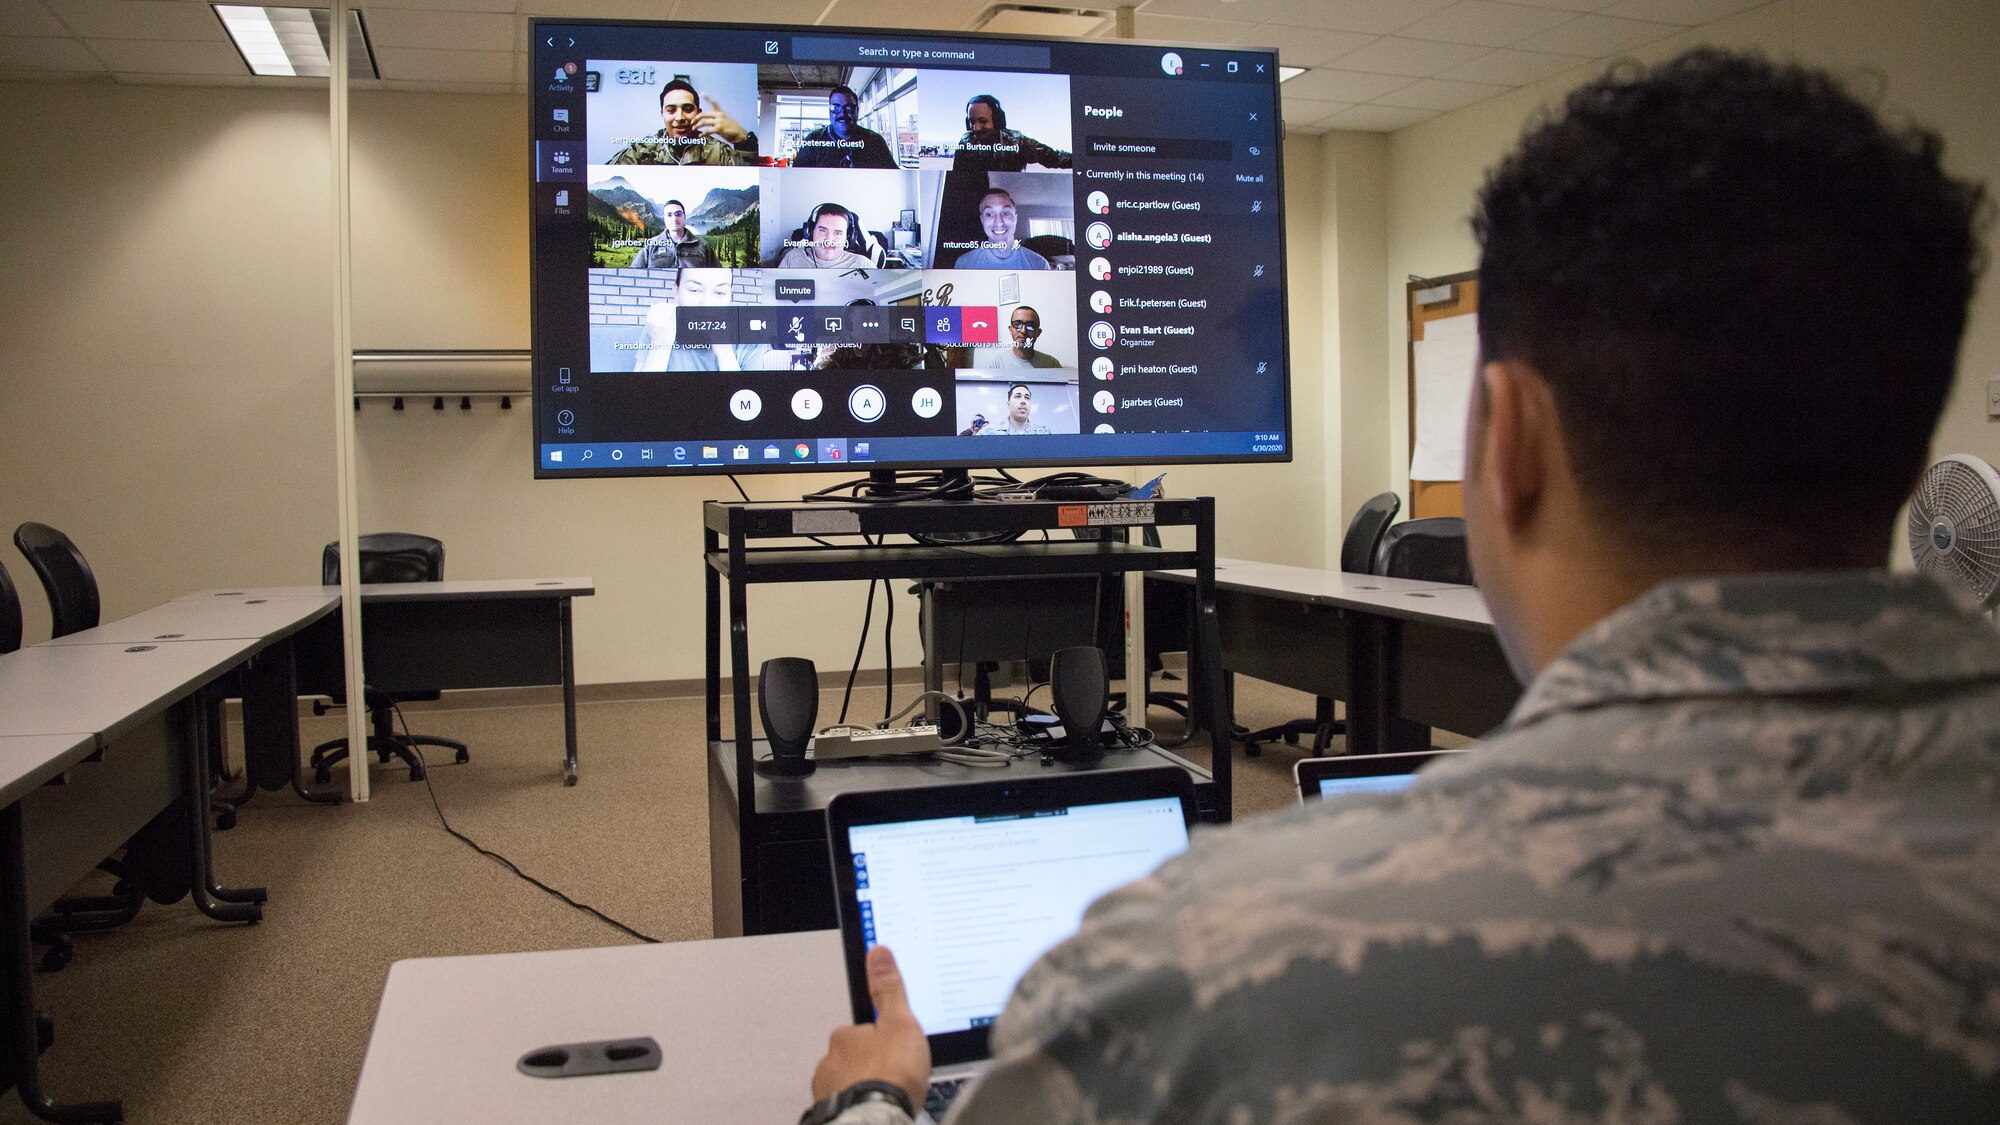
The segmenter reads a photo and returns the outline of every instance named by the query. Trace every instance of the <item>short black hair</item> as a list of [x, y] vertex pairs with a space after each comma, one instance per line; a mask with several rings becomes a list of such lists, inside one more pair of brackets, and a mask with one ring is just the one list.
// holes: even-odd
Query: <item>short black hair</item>
[[668, 82], [662, 89], [659, 99], [659, 103], [663, 110], [665, 97], [670, 93], [677, 90], [688, 92], [693, 97], [698, 109], [701, 100], [698, 92], [686, 78], [676, 77]]
[[968, 113], [973, 104], [986, 104], [990, 109], [996, 129], [1004, 129], [1008, 126], [1005, 111], [998, 99], [991, 94], [980, 94], [969, 99], [966, 104], [966, 109]]
[[1032, 386], [1024, 382], [1017, 382], [1009, 383], [1006, 397], [1011, 398], [1013, 389], [1018, 388], [1028, 391], [1032, 399]]
[[662, 209], [669, 205], [680, 207], [685, 213], [687, 207], [681, 200], [670, 198], [662, 202]]
[[1471, 224], [1481, 244], [1478, 336], [1484, 361], [1523, 361], [1550, 385], [1571, 462], [1591, 510], [1637, 549], [1836, 562], [1871, 555], [1878, 564], [1890, 522], [1914, 485], [1953, 376], [1969, 299], [1983, 263], [1978, 232], [1991, 212], [1982, 188], [1943, 173], [1940, 137], [1919, 127], [1890, 129], [1827, 73], [1713, 49], [1698, 49], [1652, 67], [1620, 62], [1534, 125], [1485, 181]]

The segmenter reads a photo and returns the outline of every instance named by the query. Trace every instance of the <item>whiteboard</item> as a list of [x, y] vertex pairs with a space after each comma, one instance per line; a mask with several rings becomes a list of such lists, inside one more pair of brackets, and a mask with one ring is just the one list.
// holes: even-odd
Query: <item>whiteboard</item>
[[1476, 313], [1433, 320], [1423, 325], [1424, 338], [1413, 343], [1415, 434], [1409, 478], [1422, 481], [1459, 481], [1463, 476], [1465, 423], [1479, 350]]

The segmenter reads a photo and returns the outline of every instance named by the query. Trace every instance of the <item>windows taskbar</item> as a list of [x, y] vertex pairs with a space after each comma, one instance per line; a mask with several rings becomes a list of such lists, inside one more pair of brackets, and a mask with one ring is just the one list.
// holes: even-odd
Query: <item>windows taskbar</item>
[[862, 438], [721, 439], [705, 441], [544, 443], [540, 448], [540, 468], [545, 472], [691, 468], [811, 466], [834, 464], [903, 466], [1000, 461], [1015, 464], [1031, 461], [1081, 464], [1152, 459], [1283, 459], [1289, 451], [1284, 435], [1266, 432], [1202, 432], [1194, 433], [1118, 433]]

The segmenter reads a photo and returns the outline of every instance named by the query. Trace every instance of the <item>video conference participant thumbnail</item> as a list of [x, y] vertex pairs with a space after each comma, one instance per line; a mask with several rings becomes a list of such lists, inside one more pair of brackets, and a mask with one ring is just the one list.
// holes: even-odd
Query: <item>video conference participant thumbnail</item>
[[755, 65], [658, 61], [590, 60], [586, 65], [586, 151], [589, 164], [690, 165], [755, 165], [758, 161], [758, 138], [744, 121], [756, 121], [758, 102]]
[[893, 248], [895, 230], [914, 228], [921, 195], [918, 174], [900, 171], [809, 169], [768, 172], [768, 196], [760, 248], [761, 260], [768, 266], [787, 269], [909, 269], [921, 264], [922, 255], [912, 238], [905, 238], [900, 249]]
[[972, 174], [987, 172], [1018, 172], [1033, 167], [1063, 171], [1072, 167], [1071, 99], [1067, 75], [926, 70], [920, 79], [920, 167]]
[[955, 379], [955, 404], [960, 436], [1029, 436], [1079, 433], [1078, 390], [1074, 371], [1065, 379], [1060, 373], [1015, 376], [962, 370]]
[[938, 233], [929, 259], [939, 268], [1026, 271], [1055, 269], [1049, 258], [1022, 244], [1025, 238], [1051, 236], [1073, 245], [1075, 226], [1071, 177], [1033, 173], [984, 173], [964, 175], [954, 173], [932, 178], [932, 229]]
[[[959, 308], [960, 342], [944, 347], [948, 367], [1021, 372], [1077, 368], [1079, 337], [1074, 276], [1057, 272], [929, 271], [925, 274], [929, 305]], [[982, 321], [994, 326], [989, 331], [977, 328]]]
[[754, 265], [761, 228], [760, 186], [755, 168], [677, 168], [609, 165], [590, 168], [587, 205], [592, 267], [646, 269]]
[[894, 169], [898, 166], [893, 146], [882, 134], [860, 123], [860, 96], [847, 85], [835, 85], [826, 95], [827, 122], [802, 136], [790, 154], [790, 166], [800, 168]]

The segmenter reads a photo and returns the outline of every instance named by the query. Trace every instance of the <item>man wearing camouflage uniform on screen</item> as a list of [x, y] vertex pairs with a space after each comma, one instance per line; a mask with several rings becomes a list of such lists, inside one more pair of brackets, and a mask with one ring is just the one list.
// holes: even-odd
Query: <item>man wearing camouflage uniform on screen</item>
[[[1492, 172], [1479, 200], [1482, 353], [1468, 419], [1466, 510], [1472, 560], [1505, 650], [1530, 687], [1499, 733], [1396, 794], [1347, 797], [1198, 835], [1188, 854], [1092, 906], [1081, 931], [1029, 970], [995, 1028], [993, 1068], [952, 1106], [950, 1122], [2000, 1122], [2000, 633], [1927, 580], [1878, 569], [1951, 383], [1989, 206], [1981, 190], [1945, 177], [1934, 135], [1886, 129], [1823, 74], [1699, 51], [1646, 71], [1625, 67], [1578, 91]], [[890, 955], [877, 948], [869, 962], [880, 1022], [837, 1031], [813, 1084], [818, 1097], [870, 1078], [921, 1095], [929, 1064]], [[850, 1108], [842, 1123], [901, 1121], [891, 1101]]]

